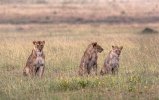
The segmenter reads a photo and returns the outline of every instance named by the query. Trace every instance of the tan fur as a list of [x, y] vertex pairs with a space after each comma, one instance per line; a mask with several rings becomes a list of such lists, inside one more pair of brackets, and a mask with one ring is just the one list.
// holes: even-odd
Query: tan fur
[[98, 57], [97, 53], [101, 53], [103, 50], [103, 48], [95, 42], [90, 44], [89, 44], [85, 52], [84, 51], [84, 55], [82, 57], [81, 62], [79, 68], [79, 72], [78, 70], [79, 75], [90, 74], [91, 69], [93, 69], [94, 70], [96, 75], [97, 75], [97, 61]]
[[45, 56], [43, 50], [43, 46], [44, 48], [45, 41], [33, 41], [34, 47], [31, 54], [28, 59], [25, 68], [24, 66], [23, 75], [26, 76], [32, 76], [39, 75], [37, 76], [42, 77], [44, 72], [45, 64]]
[[122, 45], [121, 47], [116, 46], [112, 46], [112, 49], [109, 53], [105, 60], [103, 68], [101, 70], [100, 74], [102, 75], [106, 74], [111, 73], [113, 74], [118, 73], [119, 63], [119, 57], [122, 49], [123, 49]]

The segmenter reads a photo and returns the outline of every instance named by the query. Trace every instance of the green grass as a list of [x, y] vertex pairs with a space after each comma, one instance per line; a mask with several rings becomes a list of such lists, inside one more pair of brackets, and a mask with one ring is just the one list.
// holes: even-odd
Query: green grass
[[[5, 29], [1, 28], [0, 33], [0, 74], [0, 99], [29, 100], [69, 100], [106, 100], [104, 99], [113, 100], [135, 100], [139, 99], [144, 100], [155, 100], [159, 99], [159, 67], [158, 69], [159, 62], [158, 57], [159, 59], [159, 39], [158, 34], [152, 34], [146, 35], [140, 34], [142, 28], [120, 27], [111, 27], [103, 25], [99, 26], [87, 25], [66, 25], [50, 25], [36, 26], [28, 30], [15, 30], [19, 27], [17, 25], [12, 28]], [[119, 74], [114, 76], [114, 75], [97, 76], [91, 75], [87, 77], [79, 77], [77, 74], [79, 63], [84, 51], [89, 43], [94, 42], [92, 41], [97, 41], [105, 50], [99, 55], [98, 62], [98, 73], [103, 65], [105, 57], [111, 49], [111, 45], [122, 45], [124, 48], [121, 54]], [[46, 44], [44, 50], [46, 57], [46, 67], [43, 79], [40, 79], [38, 77], [32, 78], [22, 77], [22, 71], [25, 65], [27, 59], [33, 47], [32, 42], [34, 40], [45, 40]]]

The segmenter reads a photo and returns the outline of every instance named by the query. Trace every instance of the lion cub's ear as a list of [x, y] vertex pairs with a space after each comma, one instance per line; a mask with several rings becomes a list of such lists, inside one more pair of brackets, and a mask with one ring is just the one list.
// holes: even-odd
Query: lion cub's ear
[[92, 43], [93, 47], [97, 46], [97, 42], [94, 42]]
[[34, 46], [37, 42], [35, 41], [33, 41]]
[[116, 48], [114, 47], [116, 46], [112, 45], [112, 49]]
[[123, 48], [123, 46], [120, 46], [120, 50], [124, 49]]
[[42, 41], [43, 46], [45, 43], [45, 41]]

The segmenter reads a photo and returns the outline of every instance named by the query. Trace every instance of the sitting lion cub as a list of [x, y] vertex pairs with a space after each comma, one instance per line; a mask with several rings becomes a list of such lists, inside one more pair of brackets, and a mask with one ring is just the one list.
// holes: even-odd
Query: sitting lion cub
[[39, 75], [37, 76], [42, 77], [44, 72], [45, 62], [45, 56], [43, 50], [43, 46], [44, 48], [45, 41], [33, 41], [34, 47], [31, 54], [28, 59], [25, 68], [24, 66], [23, 75], [26, 76], [32, 76]]
[[92, 68], [97, 76], [97, 65], [98, 53], [101, 53], [104, 49], [98, 44], [96, 43], [98, 42], [94, 42], [90, 44], [89, 44], [82, 57], [81, 60], [78, 73], [81, 77], [82, 76], [85, 74], [89, 75], [91, 70]]
[[108, 73], [112, 73], [113, 74], [118, 73], [119, 63], [119, 58], [121, 51], [123, 48], [123, 46], [120, 47], [116, 46], [112, 46], [112, 49], [106, 58], [104, 64], [103, 68], [101, 70], [100, 74], [103, 75]]

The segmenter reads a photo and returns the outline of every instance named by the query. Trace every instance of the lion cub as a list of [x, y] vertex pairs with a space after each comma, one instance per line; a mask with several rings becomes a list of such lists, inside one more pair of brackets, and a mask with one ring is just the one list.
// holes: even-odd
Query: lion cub
[[97, 75], [97, 63], [98, 55], [97, 54], [102, 52], [103, 50], [103, 49], [99, 44], [98, 46], [97, 42], [92, 42], [94, 43], [89, 44], [86, 50], [85, 51], [83, 56], [82, 56], [79, 68], [78, 74], [81, 76], [85, 74], [90, 74], [91, 69], [93, 69], [96, 75]]
[[120, 47], [116, 46], [112, 46], [112, 49], [109, 53], [105, 60], [103, 68], [101, 70], [100, 74], [103, 75], [109, 73], [115, 74], [117, 72], [118, 74], [119, 62], [119, 57], [121, 52], [123, 48], [123, 46]]
[[42, 77], [44, 72], [45, 64], [45, 56], [43, 50], [43, 46], [44, 48], [45, 41], [33, 41], [34, 47], [31, 54], [28, 59], [25, 68], [24, 66], [23, 75], [26, 76], [32, 76], [39, 75], [37, 76]]

